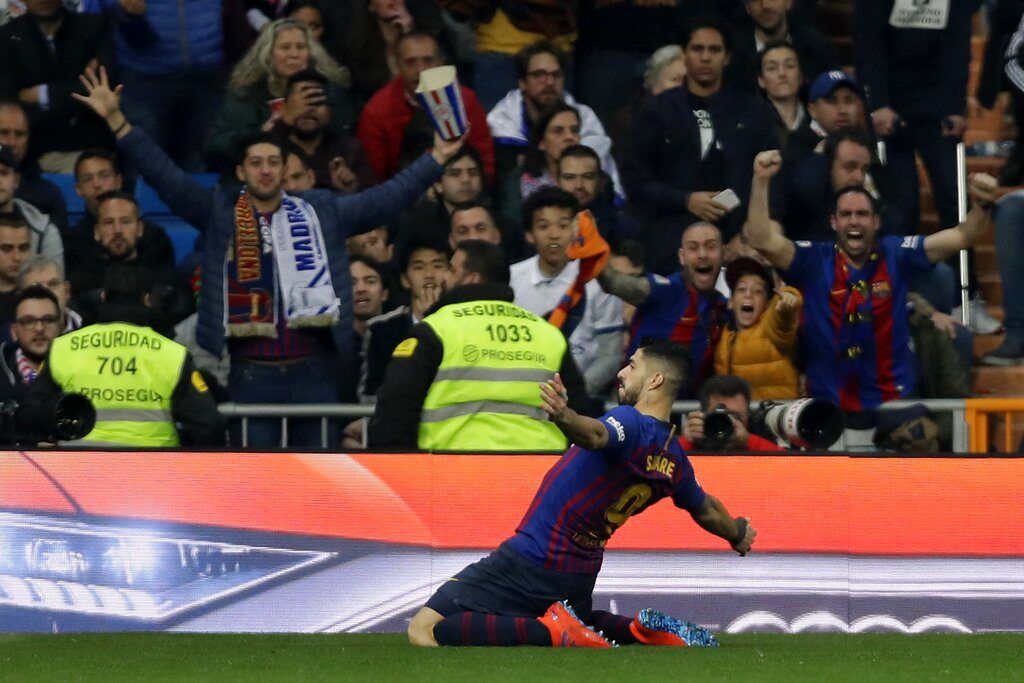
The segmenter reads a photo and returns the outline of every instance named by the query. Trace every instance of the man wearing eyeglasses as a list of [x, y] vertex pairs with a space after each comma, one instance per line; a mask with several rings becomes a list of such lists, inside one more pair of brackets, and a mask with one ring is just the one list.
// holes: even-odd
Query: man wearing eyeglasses
[[27, 388], [36, 378], [54, 340], [62, 330], [60, 307], [55, 295], [42, 285], [34, 284], [21, 290], [16, 299], [15, 316], [10, 328], [12, 341], [5, 341], [0, 347], [0, 368], [2, 372], [0, 384], [0, 401], [21, 400]]
[[515, 59], [518, 87], [510, 91], [486, 116], [495, 145], [496, 162], [499, 176], [517, 166], [525, 155], [532, 127], [546, 109], [560, 100], [578, 110], [580, 117], [580, 143], [594, 149], [600, 157], [602, 167], [612, 179], [616, 195], [625, 197], [617, 168], [611, 153], [611, 141], [597, 116], [591, 108], [576, 101], [565, 89], [565, 76], [568, 64], [566, 55], [552, 43], [542, 40], [528, 46], [515, 55]]

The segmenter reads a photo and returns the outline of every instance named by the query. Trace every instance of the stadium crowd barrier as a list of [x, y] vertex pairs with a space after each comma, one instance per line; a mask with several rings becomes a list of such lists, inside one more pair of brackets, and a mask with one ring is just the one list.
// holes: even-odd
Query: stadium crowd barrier
[[[224, 403], [219, 408], [224, 417], [241, 420], [241, 448], [249, 447], [248, 420], [254, 418], [277, 418], [282, 422], [280, 447], [288, 447], [288, 420], [298, 418], [320, 418], [321, 428], [321, 448], [328, 448], [328, 423], [329, 419], [371, 417], [374, 409], [372, 405], [352, 404], [310, 404], [296, 405], [274, 404], [246, 404]], [[882, 410], [894, 410], [922, 403], [933, 412], [951, 412], [953, 419], [953, 453], [984, 452], [985, 448], [969, 449], [970, 442], [965, 418], [970, 400], [956, 399], [915, 400], [889, 402], [882, 406]], [[848, 452], [859, 451], [875, 451], [868, 434], [857, 430], [847, 430], [831, 450]], [[699, 408], [698, 401], [678, 401], [672, 405], [673, 419], [681, 420], [686, 413]], [[606, 410], [615, 406], [615, 402], [607, 402]], [[1021, 400], [1021, 410], [1024, 411], [1024, 400]], [[758, 403], [754, 402], [751, 408], [756, 408]]]
[[[438, 585], [512, 534], [544, 476], [559, 456], [547, 454], [350, 453], [0, 450], [0, 631], [400, 632]], [[834, 631], [947, 632], [1024, 631], [1024, 540], [1013, 525], [1024, 505], [1024, 458], [999, 456], [925, 456], [909, 461], [900, 456], [829, 453], [775, 455], [697, 454], [690, 456], [702, 486], [723, 500], [733, 514], [749, 517], [759, 532], [753, 553], [741, 559], [665, 499], [625, 523], [611, 539], [595, 589], [594, 606], [625, 615], [650, 606], [725, 633]]]

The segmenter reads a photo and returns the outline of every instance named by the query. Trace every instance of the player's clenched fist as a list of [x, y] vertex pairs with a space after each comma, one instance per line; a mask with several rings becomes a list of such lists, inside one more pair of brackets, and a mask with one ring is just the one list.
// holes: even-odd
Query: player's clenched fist
[[753, 168], [755, 177], [760, 178], [771, 178], [780, 170], [782, 163], [782, 156], [778, 150], [769, 150], [758, 153], [755, 158]]
[[732, 543], [732, 547], [740, 556], [744, 556], [749, 552], [751, 548], [757, 533], [753, 526], [749, 524], [749, 519], [740, 516], [736, 521], [738, 531], [737, 536]]

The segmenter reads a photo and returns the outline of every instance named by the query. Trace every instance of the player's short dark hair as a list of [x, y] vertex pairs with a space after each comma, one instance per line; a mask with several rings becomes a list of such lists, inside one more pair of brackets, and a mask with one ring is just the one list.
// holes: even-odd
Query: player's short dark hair
[[689, 22], [683, 32], [680, 44], [685, 51], [693, 36], [698, 30], [705, 29], [713, 30], [719, 33], [722, 38], [723, 44], [726, 52], [731, 54], [733, 45], [733, 37], [731, 28], [724, 20], [719, 17], [712, 15], [697, 16]]
[[522, 208], [523, 228], [528, 232], [532, 230], [532, 220], [537, 211], [550, 207], [564, 208], [574, 215], [579, 212], [579, 204], [574, 195], [560, 188], [552, 186], [546, 186], [537, 190], [524, 201]]
[[612, 254], [622, 256], [629, 260], [633, 265], [640, 267], [645, 267], [646, 251], [643, 245], [638, 241], [626, 239], [619, 243], [612, 251]]
[[764, 66], [764, 59], [768, 52], [778, 49], [787, 49], [794, 53], [797, 59], [798, 68], [803, 72], [802, 64], [800, 59], [800, 55], [796, 48], [789, 40], [783, 39], [776, 39], [768, 42], [757, 55], [757, 73], [762, 75]]
[[835, 158], [840, 144], [844, 142], [849, 142], [865, 148], [868, 152], [870, 157], [874, 160], [873, 148], [874, 146], [872, 140], [865, 131], [855, 128], [843, 128], [832, 133], [827, 136], [825, 141], [824, 152], [828, 167], [830, 170]]
[[239, 165], [243, 165], [250, 148], [258, 144], [269, 144], [277, 147], [280, 151], [283, 160], [286, 155], [285, 143], [278, 136], [271, 132], [257, 131], [242, 138], [237, 148], [237, 156], [236, 160]]
[[153, 288], [154, 280], [150, 269], [137, 265], [126, 263], [114, 263], [108, 267], [104, 279], [104, 287], [105, 303], [125, 302], [136, 304], [140, 304], [144, 301], [145, 295], [150, 293]]
[[434, 251], [442, 255], [447, 260], [450, 256], [451, 251], [447, 241], [435, 235], [424, 235], [416, 235], [404, 245], [399, 254], [399, 272], [405, 273], [408, 268], [413, 255], [418, 251], [423, 250], [429, 250]]
[[645, 361], [653, 360], [662, 366], [666, 382], [666, 392], [674, 398], [680, 389], [688, 380], [691, 357], [687, 348], [679, 343], [666, 338], [644, 337], [637, 348], [643, 351]]
[[83, 151], [78, 157], [75, 162], [74, 169], [74, 177], [77, 182], [81, 165], [86, 161], [94, 159], [101, 159], [109, 162], [116, 173], [120, 173], [119, 162], [117, 154], [110, 150], [102, 148], [90, 148]]
[[19, 213], [15, 211], [9, 212], [0, 212], [0, 227], [4, 227], [18, 229], [31, 229], [26, 219]]
[[60, 303], [55, 295], [47, 288], [40, 284], [31, 284], [21, 289], [16, 296], [14, 310], [16, 311], [18, 307], [24, 300], [41, 299], [46, 299], [53, 303], [59, 314], [61, 308]]
[[878, 201], [866, 188], [861, 185], [848, 185], [834, 192], [830, 207], [830, 216], [836, 215], [838, 204], [841, 198], [849, 194], [858, 194], [862, 195], [868, 199], [871, 209], [872, 214], [877, 216], [879, 213], [879, 206]]
[[465, 272], [479, 274], [483, 283], [508, 285], [510, 277], [509, 267], [507, 258], [501, 247], [482, 240], [472, 239], [460, 242], [455, 251], [463, 251], [466, 256], [464, 266]]
[[540, 54], [551, 54], [557, 61], [563, 73], [567, 71], [567, 58], [565, 52], [551, 41], [542, 39], [528, 45], [514, 55], [514, 61], [517, 79], [520, 80], [526, 80], [530, 62], [532, 58]]
[[122, 200], [128, 202], [134, 206], [136, 211], [137, 217], [141, 217], [141, 210], [137, 200], [132, 194], [122, 189], [115, 189], [104, 192], [97, 196], [96, 200], [97, 212], [104, 203], [113, 200]]
[[566, 159], [570, 158], [591, 159], [595, 161], [599, 172], [602, 170], [600, 157], [593, 148], [582, 144], [576, 144], [568, 147], [564, 150], [559, 158], [558, 165], [559, 173], [561, 169], [561, 162]]
[[734, 375], [715, 375], [703, 383], [698, 392], [701, 410], [706, 411], [710, 409], [710, 396], [714, 395], [728, 397], [743, 395], [749, 405], [752, 397], [751, 386], [747, 380]]

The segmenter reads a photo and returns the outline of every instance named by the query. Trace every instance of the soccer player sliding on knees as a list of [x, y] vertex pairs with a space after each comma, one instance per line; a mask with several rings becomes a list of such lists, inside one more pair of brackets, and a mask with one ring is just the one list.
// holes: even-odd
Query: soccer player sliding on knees
[[411, 643], [418, 646], [457, 645], [529, 645], [563, 647], [611, 647], [613, 643], [684, 646], [713, 646], [718, 644], [711, 632], [648, 608], [631, 618], [592, 608], [592, 593], [608, 539], [630, 518], [668, 495], [705, 530], [726, 540], [741, 557], [750, 551], [756, 532], [745, 518], [733, 518], [718, 499], [702, 490], [669, 422], [671, 406], [680, 386], [687, 380], [688, 356], [685, 348], [669, 340], [644, 340], [617, 376], [619, 406], [598, 419], [583, 417], [567, 407], [567, 393], [558, 375], [540, 386], [544, 410], [573, 444], [548, 472], [514, 535], [495, 551], [445, 582], [412, 619], [408, 631]]

